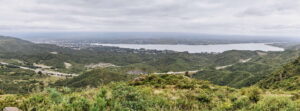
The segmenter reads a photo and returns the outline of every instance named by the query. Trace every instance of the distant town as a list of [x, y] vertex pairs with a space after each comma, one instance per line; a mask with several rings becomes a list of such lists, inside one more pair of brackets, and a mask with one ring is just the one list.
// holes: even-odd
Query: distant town
[[[101, 47], [101, 48], [106, 50], [107, 51], [122, 53], [127, 53], [144, 54], [159, 54], [163, 53], [165, 54], [174, 53], [178, 53], [178, 52], [170, 50], [147, 50], [143, 48], [139, 49], [120, 48], [116, 47], [106, 46], [97, 45], [93, 44], [98, 42], [93, 41], [87, 41], [89, 40], [84, 41], [80, 41], [62, 40], [52, 40], [48, 41], [39, 41], [35, 43], [44, 44], [50, 44], [57, 45], [57, 46], [70, 48], [75, 50], [88, 49], [98, 48]], [[189, 53], [187, 52], [182, 52], [185, 53]]]

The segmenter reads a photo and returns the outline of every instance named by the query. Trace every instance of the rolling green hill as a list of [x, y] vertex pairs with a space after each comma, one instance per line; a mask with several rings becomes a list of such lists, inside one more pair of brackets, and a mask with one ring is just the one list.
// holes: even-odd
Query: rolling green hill
[[[149, 53], [149, 51], [140, 51], [136, 54], [136, 50], [106, 47], [97, 47], [77, 50], [44, 44], [36, 44], [18, 39], [7, 37], [0, 37], [1, 60], [12, 61], [20, 65], [30, 65], [37, 63], [48, 65], [54, 67], [54, 70], [65, 72], [82, 72], [79, 76], [71, 78], [59, 78], [36, 74], [32, 71], [21, 69], [17, 67], [8, 67], [5, 65], [1, 65], [0, 70], [0, 110], [7, 106], [17, 107], [25, 111], [41, 111], [45, 110], [54, 111], [105, 111], [109, 110], [120, 111], [150, 111], [157, 110], [162, 111], [166, 110], [175, 111], [250, 111], [296, 111], [300, 110], [300, 82], [300, 58], [296, 59], [299, 55], [298, 50], [289, 50], [282, 52], [240, 51], [229, 51], [218, 54], [214, 54], [164, 53]], [[135, 70], [149, 72], [160, 72], [194, 70], [202, 70], [190, 77], [190, 75], [155, 74], [139, 75], [128, 75], [126, 72]], [[100, 62], [111, 63], [117, 65], [117, 67], [86, 69], [85, 65]], [[72, 63], [72, 67], [68, 69], [64, 66], [64, 62]], [[276, 89], [284, 89], [279, 91]]]
[[[15, 38], [10, 37], [6, 37], [0, 36], [0, 49], [1, 53], [15, 52], [30, 53], [34, 52], [35, 51], [39, 51], [37, 50], [35, 49], [37, 48], [33, 48], [35, 44], [34, 44], [30, 42]], [[31, 50], [28, 50], [29, 49]]]
[[[59, 47], [54, 45], [42, 44], [36, 44], [26, 41], [19, 39], [8, 37], [1, 37], [0, 40], [0, 48], [2, 52], [0, 55], [0, 58], [5, 59], [16, 59], [25, 62], [26, 65], [31, 65], [34, 63], [44, 64], [65, 72], [71, 72], [80, 73], [85, 70], [84, 66], [89, 64], [106, 63], [111, 63], [120, 66], [136, 67], [140, 70], [145, 70], [148, 72], [160, 72], [177, 71], [198, 70], [206, 67], [231, 64], [238, 62], [241, 59], [246, 59], [251, 58], [257, 56], [257, 53], [254, 51], [228, 51], [223, 53], [217, 54], [205, 54], [176, 53], [172, 52], [168, 53], [138, 50], [138, 51], [131, 49], [126, 49], [110, 47], [98, 47], [88, 48], [80, 50], [75, 50], [68, 48]], [[64, 64], [65, 62], [73, 64], [70, 69], [65, 68]]]
[[103, 69], [97, 69], [95, 70], [89, 71], [77, 77], [75, 77], [71, 79], [57, 81], [53, 86], [65, 86], [74, 88], [91, 87], [98, 87], [101, 85], [107, 84], [114, 81], [124, 81], [132, 79], [132, 76], [130, 75], [120, 73], [115, 71]]
[[20, 55], [21, 54], [29, 54], [44, 53], [48, 53], [54, 51], [60, 51], [58, 50], [66, 51], [62, 48], [54, 45], [44, 44], [36, 44], [31, 42], [16, 38], [3, 36], [0, 36], [0, 52], [3, 53], [12, 53]]
[[294, 61], [283, 66], [282, 68], [278, 69], [269, 77], [265, 79], [258, 83], [259, 86], [263, 88], [270, 89], [276, 89], [293, 90], [300, 90], [300, 58], [299, 58]]
[[[193, 75], [193, 77], [199, 79], [204, 80], [208, 80], [215, 84], [221, 85], [225, 85], [237, 88], [245, 87], [253, 85], [262, 80], [270, 76], [272, 72], [273, 72], [279, 68], [283, 65], [292, 61], [299, 57], [299, 51], [295, 50], [285, 50], [287, 51], [279, 52], [259, 52], [258, 56], [252, 56], [251, 60], [247, 62], [243, 63], [238, 63], [225, 67], [221, 69], [209, 68], [207, 68]], [[232, 56], [233, 58], [236, 56]]]
[[212, 83], [220, 85], [225, 85], [238, 88], [249, 86], [253, 85], [254, 84], [268, 75], [268, 73], [272, 72], [272, 70], [271, 66], [265, 64], [261, 64], [251, 62], [242, 64], [240, 63], [232, 66], [225, 69], [220, 70], [212, 69], [207, 69], [200, 71], [197, 73], [193, 75], [193, 77], [199, 79], [212, 81]]

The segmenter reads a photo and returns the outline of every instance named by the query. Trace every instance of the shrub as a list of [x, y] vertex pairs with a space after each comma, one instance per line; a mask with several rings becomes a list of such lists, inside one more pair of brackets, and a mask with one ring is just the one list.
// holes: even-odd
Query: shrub
[[[7, 95], [9, 96], [0, 96], [0, 109], [4, 109], [2, 108], [9, 106], [14, 107], [19, 106], [20, 102], [19, 104], [20, 98], [21, 100], [22, 98], [18, 96], [13, 96]], [[19, 101], [17, 101], [18, 99]]]
[[50, 88], [46, 90], [49, 92], [50, 97], [53, 102], [57, 104], [62, 102], [62, 98], [63, 100], [62, 95], [60, 92], [56, 91], [56, 89]]
[[288, 97], [279, 97], [271, 96], [267, 96], [264, 98], [256, 104], [255, 104], [252, 106], [253, 110], [258, 111], [299, 111], [300, 105], [295, 102], [294, 102]]
[[36, 111], [45, 110], [49, 110], [52, 104], [51, 100], [48, 98], [47, 97], [45, 94], [33, 94], [22, 102], [21, 109], [22, 109], [26, 111]]
[[191, 83], [180, 83], [176, 85], [177, 88], [184, 89], [194, 89], [196, 87], [195, 84]]
[[108, 104], [107, 94], [108, 92], [106, 88], [102, 88], [97, 96], [95, 100], [95, 102], [93, 106], [92, 111], [102, 111], [106, 110], [106, 108]]
[[236, 109], [248, 108], [249, 106], [250, 104], [251, 106], [251, 100], [250, 102], [249, 98], [245, 97], [241, 97], [237, 99], [237, 100], [233, 102], [233, 109], [237, 110]]
[[212, 99], [213, 98], [209, 97], [211, 96], [205, 93], [200, 93], [196, 98], [199, 102], [204, 103], [210, 103]]
[[0, 89], [0, 95], [2, 95], [6, 93], [4, 91]]
[[[71, 110], [72, 111], [89, 111], [90, 109], [90, 104], [88, 100], [84, 98], [80, 97], [72, 97], [66, 105], [69, 105]], [[66, 108], [63, 108], [64, 111]]]
[[249, 88], [248, 88], [242, 91], [242, 93], [246, 95], [247, 97], [248, 95], [249, 100], [255, 103], [259, 101], [261, 97], [260, 93], [261, 94], [262, 94], [262, 90], [259, 88], [255, 87], [251, 87]]

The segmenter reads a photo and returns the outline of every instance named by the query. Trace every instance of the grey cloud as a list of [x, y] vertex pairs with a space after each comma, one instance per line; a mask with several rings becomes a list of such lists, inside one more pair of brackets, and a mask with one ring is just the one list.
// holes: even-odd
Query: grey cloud
[[[93, 31], [140, 31], [144, 32], [151, 31], [172, 32], [183, 31], [191, 32], [212, 33], [223, 34], [221, 33], [266, 34], [287, 34], [285, 33], [280, 33], [280, 30], [290, 30], [289, 34], [297, 34], [300, 32], [294, 31], [298, 27], [291, 27], [300, 25], [299, 19], [300, 19], [299, 0], [28, 0], [24, 1], [16, 0], [0, 0], [0, 14], [5, 17], [0, 17], [0, 30], [24, 30], [28, 31], [37, 29], [46, 31], [59, 30], [67, 30], [80, 31], [84, 30]], [[277, 30], [278, 32], [269, 33], [269, 30]]]
[[254, 9], [247, 9], [244, 11], [236, 15], [240, 17], [249, 16], [265, 16], [271, 14], [266, 11], [268, 10], [261, 10], [253, 8]]
[[271, 30], [300, 30], [300, 25], [274, 25], [272, 26], [267, 26], [263, 27], [264, 29]]
[[263, 4], [257, 5], [255, 5], [251, 7], [249, 7], [236, 15], [242, 17], [247, 16], [267, 16], [273, 14], [285, 14], [290, 12], [291, 11], [300, 11], [299, 8], [300, 2], [295, 0], [281, 0], [283, 1], [278, 0], [278, 1], [271, 2]]

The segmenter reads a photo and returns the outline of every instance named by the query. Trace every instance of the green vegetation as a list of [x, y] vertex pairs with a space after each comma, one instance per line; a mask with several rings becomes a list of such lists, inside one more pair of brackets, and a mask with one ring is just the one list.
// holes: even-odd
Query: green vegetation
[[253, 85], [271, 75], [271, 73], [278, 69], [283, 65], [292, 61], [298, 57], [299, 57], [299, 51], [293, 50], [286, 50], [288, 51], [280, 52], [268, 52], [270, 53], [262, 52], [257, 52], [259, 56], [252, 57], [250, 61], [244, 63], [240, 63], [232, 64], [232, 66], [229, 66], [222, 69], [208, 68], [206, 68], [193, 75], [194, 78], [204, 80], [208, 80], [215, 84], [221, 85], [225, 85], [237, 88], [245, 87]]
[[300, 88], [300, 57], [293, 62], [289, 63], [285, 65], [281, 68], [276, 71], [266, 79], [260, 82], [259, 85], [260, 87], [270, 89], [276, 89], [293, 90], [299, 90]]
[[[41, 44], [36, 44], [26, 41], [14, 38], [8, 37], [0, 37], [0, 41], [6, 41], [0, 43], [0, 49], [3, 49], [0, 55], [0, 59], [16, 59], [23, 62], [23, 65], [31, 67], [35, 63], [40, 64], [44, 64], [58, 70], [63, 72], [74, 73], [82, 73], [86, 71], [85, 65], [103, 63], [111, 63], [118, 66], [128, 67], [132, 67], [139, 70], [147, 71], [148, 73], [155, 72], [182, 71], [197, 70], [207, 67], [224, 65], [236, 63], [241, 59], [246, 59], [251, 58], [257, 56], [257, 53], [254, 51], [228, 51], [224, 53], [216, 54], [209, 54], [205, 53], [201, 54], [191, 54], [183, 52], [179, 53], [174, 52], [170, 51], [150, 51], [140, 50], [126, 49], [111, 47], [95, 47], [87, 48], [79, 50], [75, 50], [68, 48], [64, 48], [53, 45]], [[71, 63], [71, 68], [66, 68], [64, 62]]]
[[122, 74], [118, 73], [120, 72], [104, 69], [97, 69], [85, 73], [71, 79], [66, 79], [58, 81], [55, 84], [55, 86], [66, 86], [74, 88], [87, 87], [97, 87], [103, 84], [106, 84], [110, 82], [117, 81], [123, 81], [128, 80], [133, 77], [130, 76], [132, 75]]
[[[256, 87], [245, 88], [240, 90], [227, 87], [213, 85], [208, 82], [188, 78], [182, 75], [150, 75], [148, 76], [142, 76], [130, 82], [120, 82], [108, 84], [95, 89], [85, 89], [79, 92], [70, 92], [66, 89], [58, 89], [58, 90], [51, 88], [41, 92], [31, 94], [27, 96], [10, 95], [0, 96], [0, 108], [7, 106], [14, 106], [26, 111], [39, 110], [45, 110], [56, 111], [60, 110], [69, 111], [75, 110], [90, 111], [121, 110], [137, 110], [141, 111], [164, 110], [180, 111], [181, 110], [189, 110], [193, 111], [200, 110], [227, 111], [237, 110], [244, 111], [296, 111], [300, 109], [299, 98], [295, 98], [295, 96], [288, 92], [281, 94], [274, 92], [270, 93]], [[182, 86], [182, 84], [189, 84], [193, 82], [192, 86]], [[156, 83], [160, 83], [158, 87]]]
[[[152, 111], [157, 110], [162, 111], [166, 110], [177, 111], [272, 111], [300, 111], [300, 58], [296, 59], [299, 55], [299, 50], [289, 49], [283, 52], [240, 51], [229, 51], [218, 54], [193, 54], [185, 53], [151, 51], [124, 49], [109, 47], [96, 47], [77, 50], [50, 45], [40, 44], [36, 44], [18, 39], [6, 37], [0, 37], [0, 62], [4, 62], [15, 65], [0, 65], [0, 110], [10, 106], [19, 108], [25, 111], [105, 111], [109, 110], [116, 111]], [[23, 66], [37, 68], [34, 63], [50, 66], [49, 70], [71, 73], [77, 73], [81, 75], [72, 78], [62, 77], [54, 77], [48, 76], [18, 67]], [[197, 74], [174, 75], [166, 74], [156, 75], [150, 73], [157, 72], [180, 71], [189, 71], [192, 70], [200, 70]], [[100, 63], [110, 63], [116, 65], [115, 67], [107, 67], [89, 68], [84, 66]], [[72, 64], [67, 68], [66, 63]]]
[[227, 85], [233, 87], [239, 88], [247, 86], [250, 86], [256, 83], [262, 79], [268, 74], [272, 72], [272, 67], [268, 65], [264, 64], [262, 64], [251, 62], [247, 62], [249, 63], [240, 63], [232, 66], [225, 69], [218, 70], [214, 69], [206, 69], [197, 73], [193, 75], [194, 78], [212, 81], [214, 84], [223, 85]]
[[17, 68], [11, 68], [4, 66], [0, 66], [0, 96], [1, 94], [10, 93], [18, 93], [20, 94], [29, 93], [35, 90], [43, 90], [43, 87], [47, 87], [46, 86], [43, 81], [48, 76], [36, 74], [35, 72], [27, 70], [25, 70]]

